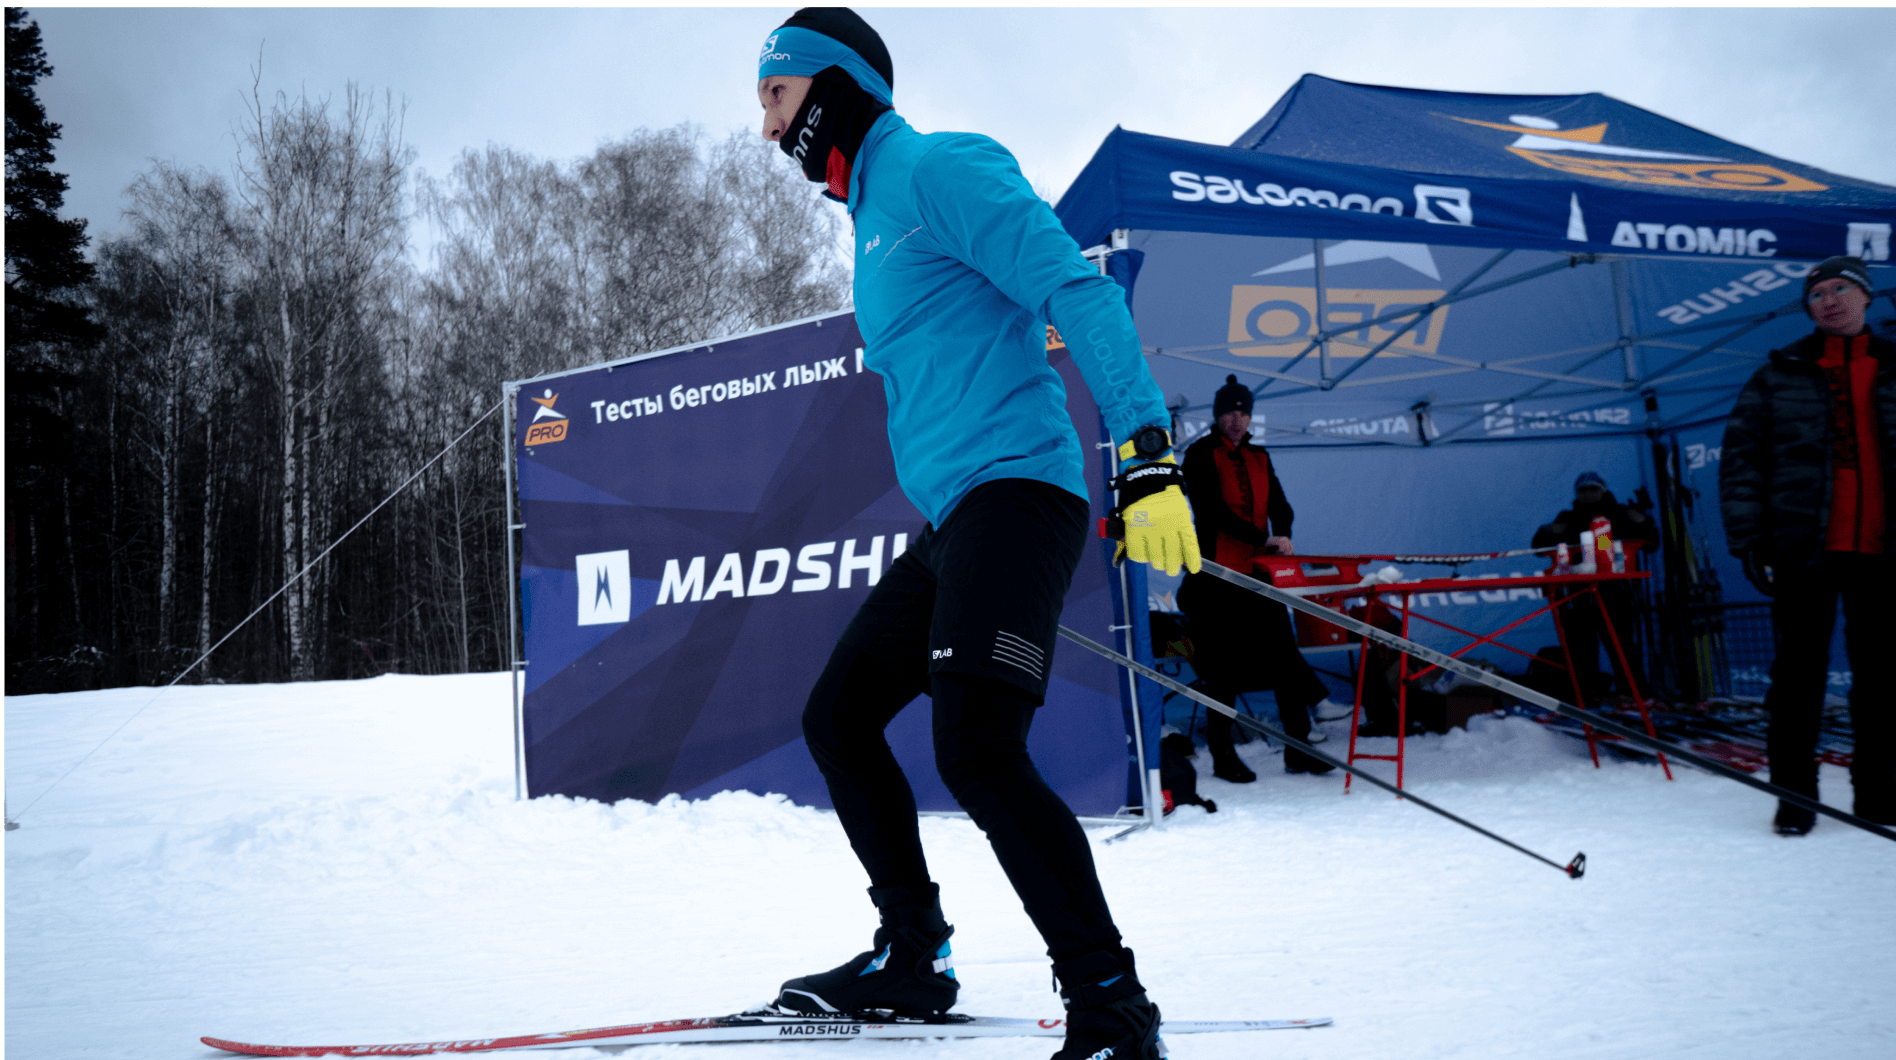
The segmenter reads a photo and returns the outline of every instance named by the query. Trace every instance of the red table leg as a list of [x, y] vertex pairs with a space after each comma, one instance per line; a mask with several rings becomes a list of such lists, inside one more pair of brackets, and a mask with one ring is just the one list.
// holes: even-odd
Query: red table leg
[[[1560, 620], [1560, 608], [1578, 596], [1595, 591], [1591, 587], [1560, 596], [1551, 612], [1575, 696], [1575, 705], [1584, 709], [1586, 705], [1578, 677], [1578, 668]], [[1600, 767], [1596, 743], [1596, 735], [1590, 725], [1583, 725], [1583, 731], [1588, 744], [1589, 752], [1596, 769]]]
[[[1602, 596], [1596, 590], [1595, 595], [1603, 625], [1608, 634], [1610, 644], [1619, 664], [1620, 672], [1625, 677], [1648, 734], [1656, 739], [1657, 734], [1645, 700], [1639, 689], [1639, 682], [1631, 670], [1612, 621], [1608, 613]], [[1663, 753], [1659, 753], [1658, 758], [1666, 777], [1669, 781], [1673, 779], [1667, 759]]]

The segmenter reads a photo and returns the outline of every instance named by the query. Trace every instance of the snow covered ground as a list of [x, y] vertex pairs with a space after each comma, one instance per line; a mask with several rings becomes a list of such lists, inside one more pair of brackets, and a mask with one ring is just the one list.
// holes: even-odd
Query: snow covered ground
[[[6, 700], [6, 796], [24, 826], [6, 839], [6, 1045], [8, 1057], [213, 1058], [199, 1035], [295, 1044], [404, 1041], [545, 1031], [732, 1011], [769, 997], [782, 979], [837, 963], [865, 945], [874, 924], [861, 875], [832, 816], [752, 793], [612, 806], [554, 798], [515, 802], [507, 677], [480, 675], [297, 685], [123, 690]], [[1670, 1057], [1896, 1057], [1896, 845], [1826, 819], [1804, 840], [1771, 835], [1769, 799], [1723, 778], [1612, 761], [1596, 772], [1579, 743], [1520, 719], [1481, 718], [1472, 730], [1410, 742], [1412, 790], [1560, 862], [1584, 849], [1590, 870], [1580, 882], [1364, 785], [1345, 798], [1340, 777], [1286, 776], [1261, 741], [1240, 749], [1262, 778], [1245, 788], [1203, 779], [1219, 813], [1184, 808], [1159, 829], [1104, 843], [1116, 829], [1090, 829], [1107, 893], [1157, 1001], [1175, 1019], [1334, 1016], [1329, 1029], [1171, 1037], [1174, 1058]], [[975, 828], [963, 819], [926, 818], [922, 828], [952, 921], [965, 1012], [1016, 1017], [1058, 1014], [1041, 946]], [[629, 1056], [1004, 1060], [1046, 1057], [1048, 1039], [644, 1047]], [[48, 795], [47, 788], [144, 703], [149, 707]], [[1825, 796], [1848, 808], [1847, 776], [1826, 768]], [[583, 1059], [603, 1050], [530, 1054]]]

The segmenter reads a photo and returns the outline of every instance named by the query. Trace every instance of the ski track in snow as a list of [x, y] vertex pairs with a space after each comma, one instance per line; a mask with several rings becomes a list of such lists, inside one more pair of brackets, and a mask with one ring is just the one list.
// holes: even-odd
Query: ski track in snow
[[[146, 688], [6, 699], [6, 796], [24, 827], [6, 834], [6, 1051], [11, 1058], [215, 1058], [199, 1035], [284, 1044], [348, 1044], [494, 1036], [733, 1012], [770, 997], [782, 979], [834, 965], [867, 944], [874, 922], [864, 879], [833, 816], [769, 796], [729, 792], [697, 802], [514, 801], [509, 678], [491, 674], [291, 685]], [[1184, 807], [1159, 829], [1104, 843], [1118, 828], [1088, 828], [1106, 890], [1155, 1000], [1175, 1019], [1335, 1017], [1325, 1029], [1171, 1037], [1177, 1060], [1253, 1058], [1879, 1058], [1895, 1056], [1896, 845], [1826, 819], [1801, 841], [1771, 835], [1769, 798], [1719, 777], [1611, 760], [1593, 770], [1581, 743], [1521, 719], [1477, 718], [1471, 731], [1409, 741], [1411, 790], [1559, 862], [1585, 850], [1589, 873], [1579, 882], [1363, 784], [1345, 798], [1340, 777], [1288, 776], [1261, 741], [1239, 748], [1261, 779], [1245, 787], [1214, 780], [1202, 753], [1200, 789], [1221, 811]], [[978, 831], [964, 819], [926, 817], [920, 826], [953, 923], [963, 1011], [998, 1016], [1057, 1016], [1043, 949]], [[1048, 1039], [644, 1046], [625, 1054], [643, 1060], [677, 1057], [1042, 1059], [1057, 1045]], [[26, 806], [144, 703], [150, 707], [35, 806]], [[1826, 800], [1848, 808], [1848, 774], [1825, 766]], [[619, 1048], [496, 1054], [587, 1059]], [[1346, 727], [1332, 722], [1328, 750], [1341, 755]]]

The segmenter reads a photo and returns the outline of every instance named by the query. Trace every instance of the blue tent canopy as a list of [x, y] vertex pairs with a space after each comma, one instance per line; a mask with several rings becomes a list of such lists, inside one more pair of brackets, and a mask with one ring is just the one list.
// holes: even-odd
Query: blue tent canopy
[[1115, 129], [1060, 202], [1057, 212], [1083, 247], [1105, 242], [1114, 228], [1235, 234], [1312, 236], [1666, 257], [1815, 260], [1846, 253], [1887, 263], [1896, 189], [1844, 177], [1752, 150], [1603, 95], [1521, 96], [1441, 92], [1354, 84], [1307, 74], [1255, 125], [1226, 148]]
[[[1575, 475], [1597, 469], [1622, 500], [1647, 487], [1674, 528], [1666, 545], [1666, 591], [1699, 599], [1757, 599], [1725, 556], [1715, 497], [1722, 423], [1739, 389], [1769, 352], [1810, 331], [1799, 295], [1809, 263], [1848, 252], [1869, 261], [1880, 299], [1896, 288], [1890, 253], [1896, 190], [1757, 152], [1605, 96], [1499, 96], [1367, 86], [1308, 75], [1228, 148], [1115, 129], [1055, 208], [1069, 232], [1125, 284], [1154, 375], [1173, 402], [1183, 441], [1208, 428], [1212, 393], [1233, 374], [1256, 394], [1253, 430], [1277, 453], [1302, 553], [1477, 552], [1519, 547], [1571, 499]], [[1890, 328], [1887, 309], [1872, 309], [1872, 326]], [[1523, 629], [1526, 647], [1551, 630]]]

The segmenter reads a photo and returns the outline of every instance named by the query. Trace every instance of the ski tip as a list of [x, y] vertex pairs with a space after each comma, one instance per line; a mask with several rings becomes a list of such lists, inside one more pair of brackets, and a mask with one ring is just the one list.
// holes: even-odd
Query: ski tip
[[277, 1046], [238, 1042], [203, 1035], [199, 1040], [210, 1047], [232, 1053], [254, 1056], [295, 1057], [309, 1057], [345, 1053], [348, 1047], [313, 1047]]
[[207, 1036], [202, 1036], [199, 1041], [210, 1047], [228, 1052], [251, 1055], [272, 1055], [267, 1047], [258, 1046]]

